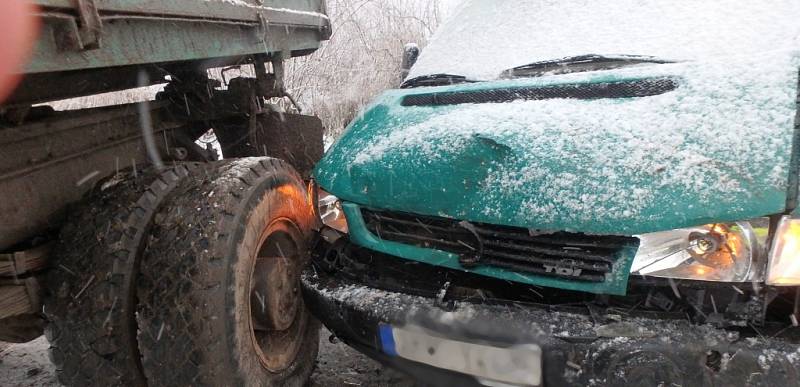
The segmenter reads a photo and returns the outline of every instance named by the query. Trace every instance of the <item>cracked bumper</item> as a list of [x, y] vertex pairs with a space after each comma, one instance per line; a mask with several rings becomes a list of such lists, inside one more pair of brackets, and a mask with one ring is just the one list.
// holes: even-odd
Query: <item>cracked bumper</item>
[[541, 385], [554, 386], [632, 386], [676, 385], [681, 386], [800, 386], [800, 350], [796, 344], [769, 338], [741, 338], [737, 332], [695, 325], [682, 321], [604, 316], [603, 324], [586, 315], [553, 311], [534, 306], [515, 304], [502, 305], [461, 302], [440, 305], [435, 299], [367, 287], [333, 275], [311, 270], [303, 278], [304, 296], [313, 313], [337, 336], [356, 349], [388, 365], [406, 372], [432, 385], [481, 385], [475, 377], [403, 358], [386, 346], [386, 339], [381, 337], [381, 327], [412, 327], [442, 338], [470, 343], [478, 343], [500, 348], [534, 344], [541, 349]]

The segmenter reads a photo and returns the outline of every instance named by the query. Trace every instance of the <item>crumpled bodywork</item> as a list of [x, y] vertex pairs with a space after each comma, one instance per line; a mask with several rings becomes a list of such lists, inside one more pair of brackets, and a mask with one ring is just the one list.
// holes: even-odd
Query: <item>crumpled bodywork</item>
[[[757, 58], [721, 58], [715, 61], [652, 65], [617, 70], [394, 91], [386, 92], [354, 122], [318, 165], [315, 174], [320, 186], [344, 200], [371, 207], [543, 230], [561, 230], [587, 233], [631, 235], [722, 221], [732, 221], [783, 212], [786, 208], [797, 90], [798, 56], [795, 52], [773, 52]], [[665, 76], [678, 82], [677, 89], [648, 97], [623, 98], [518, 100], [513, 102], [430, 106], [402, 106], [403, 99], [410, 95], [566, 85], [579, 88], [584, 85], [654, 79]]]
[[308, 273], [302, 279], [308, 305], [330, 330], [359, 350], [412, 374], [432, 385], [481, 385], [474, 380], [457, 379], [451, 374], [437, 374], [417, 363], [409, 363], [400, 357], [388, 355], [378, 330], [382, 325], [419, 327], [451, 339], [472, 340], [494, 343], [502, 347], [535, 343], [542, 348], [544, 385], [573, 386], [683, 385], [700, 386], [728, 386], [797, 385], [800, 354], [794, 342], [769, 335], [765, 337], [744, 337], [734, 330], [719, 329], [707, 324], [693, 324], [685, 320], [626, 316], [619, 322], [620, 315], [600, 313], [583, 314], [574, 312], [552, 311], [523, 303], [502, 304], [444, 301], [367, 286], [322, 272], [316, 276]]
[[[311, 252], [313, 266], [301, 277], [307, 306], [336, 335], [358, 350], [406, 372], [431, 385], [483, 385], [468, 375], [409, 361], [394, 350], [394, 342], [387, 339], [393, 327], [418, 327], [446, 339], [505, 347], [534, 344], [542, 348], [544, 385], [604, 386], [657, 385], [725, 386], [797, 385], [800, 367], [797, 330], [785, 316], [794, 298], [794, 292], [776, 296], [773, 289], [723, 284], [716, 286], [706, 282], [637, 277], [631, 279], [627, 296], [602, 295], [536, 286], [489, 278], [457, 269], [404, 260], [357, 246], [343, 237], [330, 244], [321, 238]], [[784, 308], [770, 310], [766, 305], [771, 299]], [[537, 367], [535, 363], [525, 363], [522, 368], [528, 370]]]

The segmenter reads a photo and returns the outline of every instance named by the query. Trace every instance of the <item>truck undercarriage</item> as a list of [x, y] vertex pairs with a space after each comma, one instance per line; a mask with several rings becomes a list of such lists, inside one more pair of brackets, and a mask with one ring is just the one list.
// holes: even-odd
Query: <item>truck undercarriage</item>
[[[34, 17], [42, 24], [38, 40], [18, 88], [0, 106], [0, 256], [0, 341], [25, 342], [46, 332], [61, 384], [136, 385], [241, 383], [299, 384], [308, 376], [316, 354], [317, 323], [310, 319], [292, 286], [305, 259], [302, 250], [314, 217], [303, 180], [322, 153], [322, 125], [318, 118], [304, 114], [282, 85], [284, 60], [311, 53], [331, 34], [323, 1], [82, 1], [38, 0]], [[61, 100], [90, 95], [100, 107], [63, 108]], [[223, 154], [195, 142], [210, 130], [217, 136]], [[195, 346], [191, 362], [172, 353]], [[225, 335], [236, 341], [203, 341]], [[281, 228], [270, 223], [280, 217]], [[235, 280], [238, 286], [219, 286]], [[190, 213], [206, 206], [202, 214]]]

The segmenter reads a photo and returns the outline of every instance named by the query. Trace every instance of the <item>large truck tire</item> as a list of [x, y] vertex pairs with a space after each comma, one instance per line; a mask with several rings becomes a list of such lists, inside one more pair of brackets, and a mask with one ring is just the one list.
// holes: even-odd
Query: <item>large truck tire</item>
[[137, 328], [134, 315], [136, 309], [135, 284], [140, 255], [145, 244], [153, 214], [170, 191], [190, 173], [190, 165], [181, 165], [159, 172], [152, 168], [142, 170], [128, 169], [100, 182], [83, 201], [72, 209], [54, 250], [53, 259], [45, 284], [44, 311], [48, 321], [45, 332], [51, 346], [50, 352], [60, 383], [69, 386], [112, 385], [145, 386], [136, 338]]
[[245, 158], [221, 161], [205, 176], [185, 180], [172, 193], [155, 218], [148, 245], [143, 253], [138, 293], [139, 344], [145, 374], [150, 385], [165, 386], [187, 385], [198, 386], [302, 386], [311, 374], [318, 351], [318, 334], [320, 325], [304, 307], [298, 276], [308, 259], [307, 242], [310, 236], [314, 217], [303, 182], [292, 167], [280, 160], [268, 158]]

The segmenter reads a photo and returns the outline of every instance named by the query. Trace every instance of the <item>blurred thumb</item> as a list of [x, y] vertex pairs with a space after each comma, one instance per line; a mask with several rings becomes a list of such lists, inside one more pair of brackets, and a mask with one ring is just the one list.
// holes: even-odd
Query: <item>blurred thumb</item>
[[39, 28], [39, 18], [34, 14], [36, 6], [25, 0], [0, 0], [0, 102], [4, 101], [11, 93], [21, 79], [21, 73], [34, 45]]

